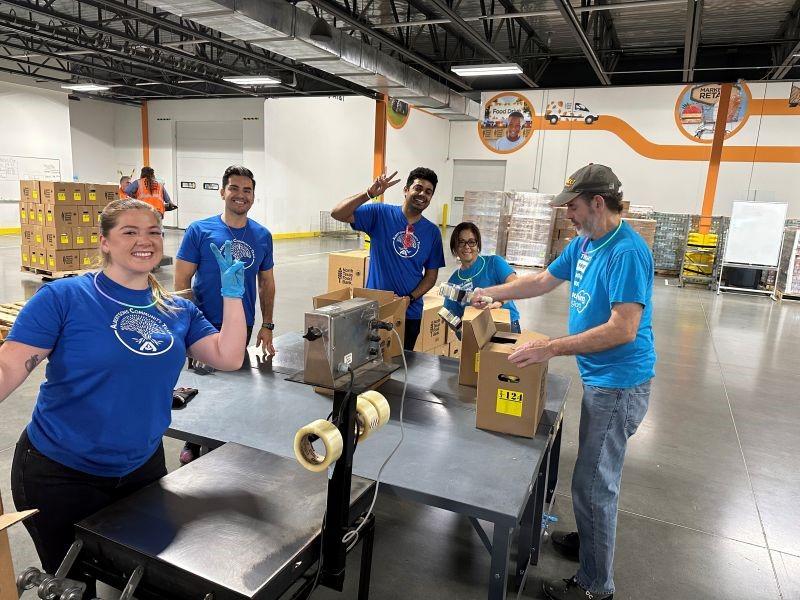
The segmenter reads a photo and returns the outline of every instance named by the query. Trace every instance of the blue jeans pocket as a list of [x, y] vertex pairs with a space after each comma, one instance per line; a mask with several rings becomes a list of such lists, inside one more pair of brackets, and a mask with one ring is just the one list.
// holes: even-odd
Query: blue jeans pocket
[[644, 384], [625, 390], [627, 404], [625, 430], [627, 437], [633, 436], [642, 422], [648, 410], [650, 393], [650, 383], [649, 381]]

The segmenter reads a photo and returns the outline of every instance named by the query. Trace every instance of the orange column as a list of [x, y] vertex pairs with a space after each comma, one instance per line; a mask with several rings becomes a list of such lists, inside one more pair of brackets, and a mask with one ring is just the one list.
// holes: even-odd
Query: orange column
[[149, 149], [149, 129], [148, 114], [147, 101], [143, 99], [141, 109], [141, 118], [142, 140], [143, 162], [143, 166], [150, 166]]
[[[376, 101], [374, 140], [373, 173], [373, 178], [376, 178], [384, 172], [386, 168], [386, 149], [387, 127], [387, 101], [386, 96], [382, 95]], [[383, 202], [383, 195], [378, 200]]]
[[722, 85], [717, 114], [705, 188], [699, 228], [700, 233], [707, 234], [711, 226], [713, 210], [718, 180], [720, 164], [724, 142], [727, 122], [727, 115], [733, 86], [730, 82]]

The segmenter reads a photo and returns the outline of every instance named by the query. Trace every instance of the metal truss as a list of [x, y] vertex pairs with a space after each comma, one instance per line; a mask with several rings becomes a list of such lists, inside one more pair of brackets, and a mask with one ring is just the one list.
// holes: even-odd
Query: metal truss
[[769, 78], [775, 80], [784, 78], [794, 70], [795, 77], [800, 71], [800, 41], [797, 41], [800, 36], [800, 0], [796, 1], [792, 9], [778, 29], [778, 39], [793, 40], [776, 46], [773, 50], [773, 63], [777, 67], [769, 73]]
[[[0, 63], [3, 72], [63, 83], [90, 81], [112, 86], [105, 96], [125, 100], [160, 98], [345, 94], [374, 95], [368, 90], [237, 40], [225, 40], [219, 33], [174, 15], [140, 8], [137, 0], [128, 3], [114, 0], [72, 0], [74, 10], [67, 12], [52, 0], [1, 0], [0, 5]], [[224, 81], [223, 77], [248, 74], [272, 75], [281, 80], [282, 84], [273, 88], [255, 90]]]

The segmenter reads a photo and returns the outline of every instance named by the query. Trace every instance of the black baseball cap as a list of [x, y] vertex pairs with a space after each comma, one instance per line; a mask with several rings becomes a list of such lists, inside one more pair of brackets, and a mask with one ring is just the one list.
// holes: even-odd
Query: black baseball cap
[[583, 193], [589, 192], [594, 194], [615, 193], [620, 191], [622, 184], [610, 168], [604, 165], [590, 163], [572, 174], [566, 181], [562, 192], [555, 197], [549, 204], [554, 207], [565, 205]]

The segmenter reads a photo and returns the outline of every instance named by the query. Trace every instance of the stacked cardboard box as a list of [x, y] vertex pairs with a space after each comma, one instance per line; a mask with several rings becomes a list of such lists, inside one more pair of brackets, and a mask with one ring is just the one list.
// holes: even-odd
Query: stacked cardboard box
[[107, 204], [117, 198], [118, 188], [114, 185], [84, 183], [23, 180], [20, 185], [21, 261], [23, 268], [40, 270], [52, 273], [88, 269], [96, 266], [99, 241], [99, 215]]
[[656, 231], [657, 220], [651, 219], [624, 218], [625, 222], [629, 224], [636, 232], [640, 234], [650, 248], [653, 249]]
[[474, 223], [480, 230], [482, 241], [482, 253], [488, 255], [493, 254], [505, 256], [509, 222], [509, 213], [513, 204], [514, 192], [466, 191], [464, 197], [463, 220]]
[[362, 288], [366, 286], [369, 269], [369, 250], [353, 250], [355, 251], [337, 252], [329, 254], [328, 284], [327, 291], [332, 291], [349, 287]]
[[550, 260], [557, 258], [568, 244], [578, 235], [572, 223], [567, 217], [567, 207], [559, 207], [554, 210], [554, 215], [551, 239]]

